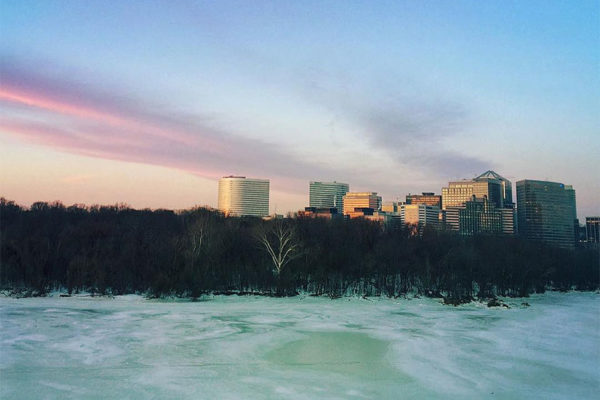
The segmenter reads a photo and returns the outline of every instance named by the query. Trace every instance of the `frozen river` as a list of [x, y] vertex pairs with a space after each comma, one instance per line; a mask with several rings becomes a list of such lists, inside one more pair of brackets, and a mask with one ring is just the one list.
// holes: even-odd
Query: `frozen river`
[[[456, 307], [444, 306], [431, 299], [396, 300], [330, 299], [306, 297], [282, 299], [251, 297], [218, 297], [200, 302], [170, 302], [147, 300], [137, 296], [106, 298], [0, 298], [0, 399], [345, 399], [592, 399], [600, 393], [600, 295], [591, 293], [548, 293], [525, 299], [508, 299], [511, 309], [486, 307], [477, 303]], [[520, 306], [526, 300], [531, 307]]]

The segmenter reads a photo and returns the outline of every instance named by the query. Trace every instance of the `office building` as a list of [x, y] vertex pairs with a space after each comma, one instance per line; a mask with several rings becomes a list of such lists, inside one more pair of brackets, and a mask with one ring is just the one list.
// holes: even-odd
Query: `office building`
[[228, 176], [220, 179], [218, 185], [218, 207], [225, 215], [242, 216], [249, 216], [264, 217], [269, 215], [269, 180], [261, 179], [252, 179], [241, 176]]
[[459, 232], [460, 228], [459, 221], [460, 221], [459, 216], [460, 210], [465, 208], [464, 203], [459, 206], [451, 206], [447, 207], [447, 209], [442, 211], [443, 213], [443, 225], [447, 231]]
[[501, 212], [502, 228], [502, 233], [508, 235], [516, 234], [517, 232], [516, 219], [516, 215], [514, 207], [505, 207], [498, 210]]
[[406, 204], [413, 205], [423, 204], [432, 206], [436, 206], [441, 209], [442, 205], [442, 195], [436, 195], [431, 192], [424, 192], [420, 195], [412, 194], [406, 195]]
[[350, 213], [355, 212], [355, 209], [371, 209], [374, 211], [379, 211], [381, 208], [381, 202], [382, 200], [380, 196], [378, 196], [376, 192], [348, 192], [343, 198], [343, 211], [344, 215], [350, 215]]
[[448, 186], [442, 188], [442, 209], [446, 210], [450, 207], [455, 207], [464, 205], [464, 203], [472, 198], [473, 194], [473, 180], [464, 180], [460, 181], [449, 182]]
[[589, 243], [600, 243], [600, 216], [595, 216], [591, 217], [586, 217], [586, 241]]
[[449, 207], [460, 206], [471, 199], [474, 196], [479, 199], [487, 198], [496, 208], [512, 207], [513, 202], [512, 197], [512, 183], [493, 171], [486, 171], [486, 172], [470, 180], [465, 180], [452, 182], [446, 187], [442, 188], [442, 209], [445, 210]]
[[309, 206], [320, 209], [327, 208], [336, 208], [340, 213], [343, 209], [343, 197], [349, 190], [349, 185], [345, 183], [333, 182], [321, 182], [311, 181], [309, 185]]
[[[445, 212], [446, 220], [446, 228], [462, 235], [495, 234], [500, 234], [504, 232], [503, 223], [503, 217], [507, 218], [510, 214], [507, 213], [503, 216], [503, 209], [499, 209], [486, 198], [478, 198], [473, 195], [470, 201], [463, 202], [464, 205], [447, 207]], [[508, 218], [506, 230], [511, 234], [510, 224], [512, 224], [514, 230], [514, 221]]]
[[389, 214], [398, 214], [399, 216], [399, 207], [402, 205], [397, 202], [392, 202], [394, 201], [390, 202], [387, 202], [383, 203], [381, 207], [381, 211], [386, 213]]
[[406, 225], [416, 226], [420, 233], [425, 226], [429, 226], [435, 228], [439, 228], [439, 215], [440, 209], [439, 207], [425, 204], [403, 204], [399, 206], [401, 222]]
[[532, 180], [517, 181], [517, 217], [519, 233], [527, 239], [542, 241], [554, 245], [564, 247], [574, 247], [575, 241], [576, 208], [575, 192], [572, 187], [561, 183]]

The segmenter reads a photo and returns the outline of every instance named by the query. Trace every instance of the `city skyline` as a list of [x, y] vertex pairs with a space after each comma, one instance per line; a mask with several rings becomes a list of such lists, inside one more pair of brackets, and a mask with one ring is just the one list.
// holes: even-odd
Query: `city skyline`
[[513, 183], [523, 179], [563, 182], [576, 188], [578, 219], [600, 214], [600, 186], [596, 164], [600, 148], [600, 89], [598, 44], [598, 2], [505, 4], [382, 2], [376, 8], [366, 3], [304, 3], [181, 3], [178, 8], [162, 2], [147, 3], [143, 9], [132, 4], [22, 1], [2, 3], [0, 35], [0, 195], [25, 206], [37, 201], [95, 204], [127, 203], [137, 208], [189, 208], [195, 205], [217, 206], [217, 181], [223, 175], [238, 174], [267, 178], [271, 181], [271, 213], [295, 212], [308, 204], [307, 181], [347, 181], [353, 191], [377, 191], [385, 200], [395, 200], [409, 193], [438, 192], [451, 180], [470, 179], [487, 170], [497, 170]]

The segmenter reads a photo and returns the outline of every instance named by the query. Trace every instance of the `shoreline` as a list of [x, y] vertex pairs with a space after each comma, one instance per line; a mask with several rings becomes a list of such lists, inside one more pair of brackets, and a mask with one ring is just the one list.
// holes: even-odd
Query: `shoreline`
[[204, 294], [196, 298], [189, 296], [163, 296], [157, 297], [151, 296], [147, 293], [107, 294], [101, 294], [83, 291], [70, 294], [66, 291], [56, 290], [41, 294], [25, 289], [19, 292], [7, 289], [0, 290], [0, 299], [12, 299], [16, 300], [45, 298], [56, 299], [83, 299], [106, 300], [140, 300], [155, 303], [184, 303], [182, 304], [209, 302], [221, 299], [237, 298], [254, 299], [270, 298], [277, 299], [297, 299], [301, 300], [313, 298], [318, 299], [341, 300], [386, 301], [408, 301], [428, 299], [443, 305], [455, 307], [470, 305], [480, 305], [489, 308], [509, 309], [530, 307], [530, 303], [525, 300], [550, 294], [580, 294], [585, 293], [600, 294], [600, 289], [590, 290], [565, 290], [549, 288], [543, 292], [532, 293], [527, 296], [499, 296], [480, 298], [472, 297], [468, 300], [452, 302], [448, 297], [438, 296], [427, 296], [414, 293], [393, 297], [384, 295], [374, 296], [347, 295], [334, 297], [327, 295], [318, 295], [310, 293], [298, 293], [292, 296], [278, 296], [272, 293], [252, 292], [226, 292], [220, 291]]

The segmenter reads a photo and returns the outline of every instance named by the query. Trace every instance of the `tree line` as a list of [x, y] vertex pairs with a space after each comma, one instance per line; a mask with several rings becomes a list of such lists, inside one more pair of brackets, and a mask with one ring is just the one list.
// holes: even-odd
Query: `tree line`
[[440, 296], [453, 303], [499, 295], [523, 296], [550, 288], [561, 290], [597, 290], [600, 279], [598, 251], [583, 248], [561, 249], [515, 237], [485, 235], [465, 237], [448, 232], [425, 229], [421, 236], [400, 225], [388, 226], [362, 219], [349, 220], [293, 217], [266, 221], [256, 218], [226, 217], [216, 210], [199, 207], [178, 212], [167, 210], [136, 210], [125, 205], [103, 206], [87, 206], [39, 202], [26, 209], [2, 197], [0, 201], [0, 285], [6, 289], [29, 289], [41, 294], [56, 288], [65, 288], [68, 292], [89, 291], [104, 294], [144, 293], [157, 297], [171, 295], [196, 298], [209, 293], [248, 293], [285, 296], [303, 293], [336, 297], [349, 295], [398, 297], [411, 293], [428, 296]]

